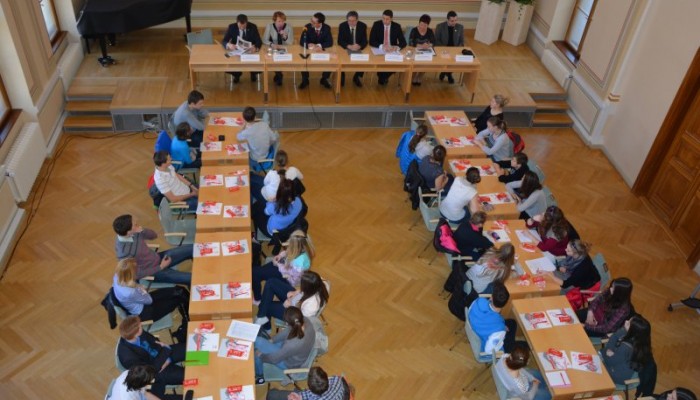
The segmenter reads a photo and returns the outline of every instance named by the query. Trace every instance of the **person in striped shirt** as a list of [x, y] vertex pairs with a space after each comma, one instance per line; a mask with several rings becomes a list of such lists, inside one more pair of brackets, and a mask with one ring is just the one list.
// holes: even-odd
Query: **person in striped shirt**
[[351, 388], [343, 376], [332, 376], [329, 378], [326, 372], [321, 367], [313, 367], [309, 369], [308, 380], [308, 389], [301, 391], [288, 391], [272, 389], [268, 393], [266, 399], [269, 400], [347, 400], [351, 398]]

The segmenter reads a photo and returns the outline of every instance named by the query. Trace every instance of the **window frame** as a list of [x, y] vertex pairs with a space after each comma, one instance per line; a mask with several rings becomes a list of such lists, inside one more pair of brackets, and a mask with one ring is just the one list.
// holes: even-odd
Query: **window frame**
[[574, 16], [580, 0], [577, 0], [569, 22], [566, 33], [563, 40], [554, 41], [555, 45], [572, 64], [576, 65], [580, 58], [581, 54], [590, 25], [593, 19], [593, 17], [598, 1], [599, 0], [594, 0], [587, 18], [579, 44], [577, 49], [567, 40], [574, 21]]
[[2, 146], [10, 132], [13, 127], [19, 118], [21, 110], [16, 109], [12, 108], [12, 104], [10, 102], [1, 75], [0, 77], [0, 96], [1, 100], [7, 107], [7, 111], [2, 115], [0, 115], [0, 147]]
[[[55, 4], [53, 0], [38, 0], [39, 6], [41, 13], [42, 21], [46, 29], [48, 36], [49, 41], [51, 44], [53, 46], [60, 36], [62, 31], [61, 28], [57, 13], [56, 14]], [[48, 27], [45, 18], [41, 9], [41, 5], [42, 1], [47, 2], [56, 25], [56, 31], [52, 38], [48, 31]]]

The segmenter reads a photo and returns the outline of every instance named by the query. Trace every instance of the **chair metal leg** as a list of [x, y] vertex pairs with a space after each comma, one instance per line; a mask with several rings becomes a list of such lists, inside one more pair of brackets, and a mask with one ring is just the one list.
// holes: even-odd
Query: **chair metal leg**
[[435, 254], [428, 264], [428, 265], [432, 265], [433, 261], [437, 258], [437, 256], [441, 253], [437, 252]]
[[[465, 387], [463, 387], [462, 391], [466, 391], [467, 388], [471, 387], [474, 383], [475, 382], [483, 376], [485, 372], [488, 372], [490, 365], [486, 363], [485, 369], [481, 370], [473, 380], [468, 383]], [[480, 385], [474, 385], [474, 391], [478, 386]]]
[[432, 237], [425, 246], [419, 255], [422, 255], [428, 248], [432, 242]]

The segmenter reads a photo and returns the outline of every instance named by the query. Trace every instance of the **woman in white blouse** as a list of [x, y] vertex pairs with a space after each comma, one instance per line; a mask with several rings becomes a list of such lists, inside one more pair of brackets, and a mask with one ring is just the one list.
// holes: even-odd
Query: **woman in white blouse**
[[[288, 167], [288, 154], [283, 150], [278, 150], [275, 159], [276, 170], [272, 170], [267, 173], [264, 179], [264, 185], [261, 192], [266, 201], [275, 201], [277, 192], [280, 182], [283, 177], [292, 181], [296, 179], [303, 180], [303, 175], [295, 166]], [[300, 195], [298, 192], [296, 195]]]
[[261, 325], [267, 330], [271, 329], [270, 318], [282, 319], [285, 309], [291, 306], [296, 306], [300, 309], [304, 317], [310, 318], [319, 316], [321, 312], [326, 305], [329, 297], [327, 283], [323, 281], [319, 274], [309, 270], [303, 272], [300, 282], [300, 288], [298, 291], [285, 280], [274, 278], [267, 281], [262, 294], [262, 298], [258, 310], [257, 318], [255, 323]]

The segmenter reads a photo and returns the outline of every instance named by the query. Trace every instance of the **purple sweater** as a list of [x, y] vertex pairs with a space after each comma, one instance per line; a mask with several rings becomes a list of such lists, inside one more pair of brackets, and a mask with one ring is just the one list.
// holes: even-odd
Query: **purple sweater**
[[[115, 249], [118, 260], [129, 258], [135, 258], [137, 263], [137, 279], [152, 275], [156, 273], [160, 270], [160, 264], [161, 260], [159, 255], [148, 247], [145, 241], [156, 239], [158, 236], [156, 232], [150, 229], [144, 228], [142, 232], [135, 234], [129, 238], [117, 237], [115, 243]], [[125, 240], [133, 239], [130, 241], [124, 241]]]

